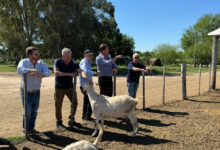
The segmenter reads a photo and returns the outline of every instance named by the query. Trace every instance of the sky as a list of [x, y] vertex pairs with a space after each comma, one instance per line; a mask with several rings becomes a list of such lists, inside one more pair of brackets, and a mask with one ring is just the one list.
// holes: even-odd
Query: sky
[[115, 7], [115, 18], [119, 28], [121, 32], [130, 36], [134, 38], [135, 44], [135, 50], [144, 52], [145, 51], [151, 51], [158, 45], [164, 43], [175, 45], [180, 45], [180, 40], [185, 29], [187, 29], [195, 24], [199, 18], [206, 14], [211, 13], [213, 14], [220, 13], [220, 0], [109, 0]]

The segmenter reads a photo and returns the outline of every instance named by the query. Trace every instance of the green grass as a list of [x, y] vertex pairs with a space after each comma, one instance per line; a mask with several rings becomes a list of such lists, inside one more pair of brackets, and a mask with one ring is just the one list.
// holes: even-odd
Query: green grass
[[[180, 65], [166, 65], [166, 75], [180, 75], [181, 67]], [[17, 66], [13, 64], [0, 64], [0, 72], [17, 72]], [[163, 66], [159, 67], [160, 66], [154, 66], [152, 67], [151, 67], [153, 71], [154, 75], [162, 75], [163, 73]], [[199, 66], [195, 67], [187, 65], [186, 69], [188, 74], [198, 73], [199, 71]], [[123, 66], [119, 66], [118, 76], [125, 76], [127, 73], [127, 66], [125, 65], [121, 65]], [[208, 72], [209, 70], [209, 68], [207, 67], [202, 67], [202, 72]], [[92, 69], [93, 71], [97, 71], [97, 67], [93, 65]], [[49, 69], [53, 69], [53, 67], [51, 66], [49, 66]], [[54, 74], [52, 73], [51, 75], [53, 76]], [[220, 69], [220, 67], [216, 68], [219, 69]]]
[[4, 138], [11, 143], [20, 143], [24, 141], [25, 139], [25, 137], [21, 136], [15, 136], [17, 137], [12, 137]]
[[17, 66], [15, 65], [1, 64], [0, 65], [0, 72], [17, 72]]

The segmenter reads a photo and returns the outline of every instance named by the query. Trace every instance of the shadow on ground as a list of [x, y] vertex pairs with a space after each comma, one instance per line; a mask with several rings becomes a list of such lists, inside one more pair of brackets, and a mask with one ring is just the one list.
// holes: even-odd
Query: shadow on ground
[[2, 149], [7, 150], [17, 150], [16, 146], [15, 148], [14, 145], [11, 144], [8, 140], [0, 138], [0, 149], [4, 150]]
[[153, 113], [156, 113], [168, 115], [178, 117], [183, 117], [187, 115], [189, 115], [189, 113], [185, 112], [174, 112], [161, 110], [157, 109], [148, 108], [143, 111], [145, 111]]
[[[216, 103], [220, 103], [219, 101], [214, 101], [202, 100], [198, 100], [190, 98], [187, 99], [187, 100], [192, 102], [205, 103], [212, 103], [210, 104]], [[212, 95], [212, 97], [213, 97], [213, 96]]]
[[176, 142], [169, 140], [156, 138], [152, 136], [146, 135], [142, 136], [138, 136], [132, 137], [125, 134], [112, 132], [106, 131], [105, 131], [103, 136], [103, 140], [102, 140], [103, 142], [108, 141], [112, 142], [113, 141], [122, 142], [126, 144], [128, 143], [131, 144], [144, 145], [159, 144], [171, 142], [172, 143], [176, 143]]

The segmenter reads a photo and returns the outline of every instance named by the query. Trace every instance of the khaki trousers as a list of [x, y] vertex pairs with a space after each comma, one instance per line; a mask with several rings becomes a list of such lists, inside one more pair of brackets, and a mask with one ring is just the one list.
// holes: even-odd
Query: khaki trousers
[[61, 121], [62, 119], [62, 105], [65, 94], [67, 96], [71, 103], [70, 107], [71, 106], [69, 118], [72, 121], [74, 121], [74, 119], [78, 103], [77, 100], [77, 94], [74, 90], [73, 92], [73, 88], [67, 89], [59, 89], [55, 88], [54, 101], [55, 99], [55, 112], [57, 121]]

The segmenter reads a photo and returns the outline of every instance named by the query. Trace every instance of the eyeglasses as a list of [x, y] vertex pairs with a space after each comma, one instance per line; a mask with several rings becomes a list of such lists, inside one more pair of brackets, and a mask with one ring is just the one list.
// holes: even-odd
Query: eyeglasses
[[40, 53], [34, 53], [36, 54], [31, 54], [35, 56], [40, 56]]
[[134, 58], [138, 58], [140, 57], [136, 57]]

